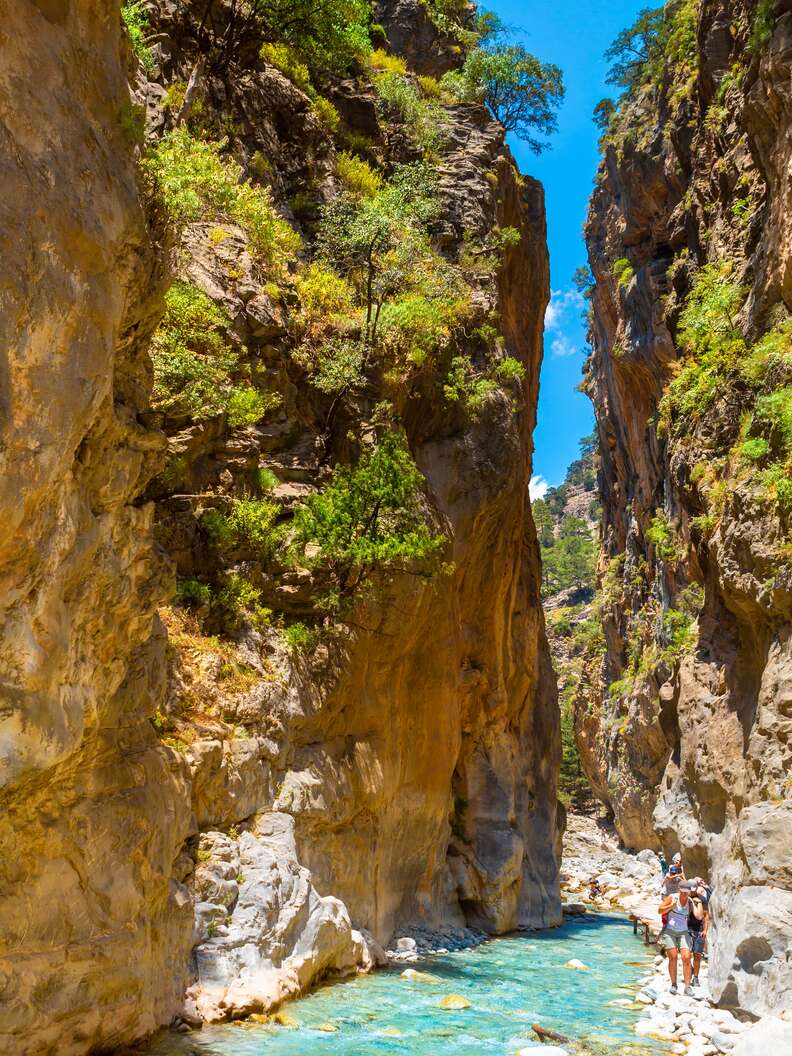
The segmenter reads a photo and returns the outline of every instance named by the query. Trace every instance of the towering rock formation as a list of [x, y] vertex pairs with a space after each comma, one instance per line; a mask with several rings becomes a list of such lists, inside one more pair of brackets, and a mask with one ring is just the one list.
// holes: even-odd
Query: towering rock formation
[[[3, 124], [3, 329], [9, 359], [3, 379], [3, 703], [0, 715], [0, 1049], [18, 1056], [57, 1049], [63, 1056], [121, 1045], [171, 1020], [190, 987], [190, 1013], [217, 1019], [272, 1005], [323, 974], [368, 966], [377, 949], [362, 927], [383, 942], [408, 923], [473, 925], [495, 932], [558, 922], [556, 788], [558, 717], [538, 595], [538, 556], [527, 496], [548, 272], [541, 187], [517, 172], [498, 125], [478, 106], [433, 102], [438, 210], [427, 231], [426, 261], [467, 292], [458, 317], [403, 387], [375, 365], [335, 396], [316, 386], [300, 350], [306, 315], [304, 279], [321, 207], [339, 195], [339, 154], [366, 160], [376, 186], [422, 155], [399, 108], [379, 102], [372, 72], [331, 84], [332, 107], [258, 55], [258, 41], [221, 71], [190, 4], [151, 3], [135, 60], [110, 0], [22, 1], [7, 10], [0, 89]], [[398, 428], [419, 471], [417, 507], [431, 532], [446, 536], [443, 565], [432, 574], [419, 561], [374, 578], [372, 589], [332, 621], [318, 607], [324, 571], [290, 557], [219, 537], [240, 500], [270, 503], [278, 540], [290, 537], [293, 512], [332, 481], [335, 464], [360, 464], [387, 427]], [[196, 187], [211, 198], [221, 163], [201, 154], [187, 181], [164, 192], [151, 158], [226, 137], [218, 157], [237, 159], [244, 203], [190, 212], [198, 198], [183, 199], [178, 245], [170, 253], [161, 199]], [[155, 381], [195, 363], [233, 372], [235, 404], [200, 411], [151, 399], [150, 343], [172, 268], [179, 283], [155, 342]], [[415, 18], [415, 41], [431, 37], [420, 4], [381, 4], [386, 35]], [[290, 259], [280, 271], [257, 255], [254, 240], [276, 239]], [[210, 405], [226, 383], [218, 372], [205, 394]], [[404, 91], [431, 93], [406, 73]], [[183, 604], [171, 608], [176, 570]]]
[[598, 419], [604, 511], [601, 606], [606, 642], [589, 652], [590, 679], [577, 700], [578, 742], [595, 791], [610, 807], [625, 843], [682, 851], [688, 875], [707, 874], [716, 888], [710, 983], [718, 1000], [754, 1011], [792, 1009], [792, 875], [790, 868], [792, 688], [790, 520], [792, 513], [790, 405], [792, 280], [790, 151], [792, 16], [784, 4], [706, 1], [668, 6], [663, 53], [610, 122], [586, 231], [595, 284], [591, 290], [593, 351], [586, 377]]

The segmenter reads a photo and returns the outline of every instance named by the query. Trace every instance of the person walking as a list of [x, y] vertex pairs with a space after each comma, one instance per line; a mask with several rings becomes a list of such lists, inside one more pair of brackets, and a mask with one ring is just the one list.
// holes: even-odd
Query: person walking
[[660, 892], [662, 896], [677, 895], [681, 882], [685, 880], [684, 871], [681, 860], [681, 855], [678, 853], [673, 856], [671, 865], [662, 880]]
[[658, 940], [660, 947], [666, 952], [671, 983], [670, 992], [675, 995], [678, 991], [677, 982], [678, 959], [681, 955], [684, 984], [684, 992], [686, 996], [695, 996], [691, 984], [691, 966], [692, 940], [689, 928], [689, 917], [691, 910], [690, 890], [692, 884], [684, 879], [679, 885], [677, 894], [666, 896], [660, 904], [659, 911], [664, 918], [664, 926]]
[[698, 883], [691, 892], [688, 925], [692, 941], [692, 969], [691, 986], [695, 987], [700, 986], [699, 978], [702, 956], [706, 952], [707, 936], [709, 925], [709, 897], [705, 884], [697, 877]]

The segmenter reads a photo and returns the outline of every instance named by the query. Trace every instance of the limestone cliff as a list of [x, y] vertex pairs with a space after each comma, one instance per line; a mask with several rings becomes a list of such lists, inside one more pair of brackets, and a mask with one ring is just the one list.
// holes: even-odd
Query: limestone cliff
[[636, 88], [610, 121], [587, 226], [592, 285], [592, 344], [586, 379], [598, 420], [603, 506], [600, 607], [606, 640], [589, 648], [589, 679], [577, 699], [577, 740], [595, 792], [611, 809], [626, 845], [681, 850], [689, 875], [708, 874], [716, 889], [710, 982], [718, 999], [757, 1012], [792, 1008], [789, 949], [792, 932], [792, 879], [788, 866], [791, 811], [790, 754], [792, 572], [790, 566], [790, 266], [790, 75], [792, 16], [784, 4], [702, 2], [668, 7], [665, 67]]
[[[440, 100], [420, 131], [432, 143], [431, 223], [415, 234], [427, 280], [448, 282], [448, 323], [428, 351], [416, 347], [408, 364], [393, 321], [390, 370], [364, 362], [334, 394], [312, 382], [317, 366], [305, 360], [308, 270], [323, 209], [340, 196], [339, 160], [376, 190], [422, 158], [416, 130], [376, 86], [376, 70], [326, 82], [321, 100], [295, 70], [287, 77], [255, 41], [221, 72], [214, 41], [190, 4], [149, 3], [134, 57], [112, 2], [13, 4], [2, 73], [6, 370], [4, 377], [3, 685], [0, 842], [0, 1025], [3, 1052], [74, 1054], [121, 1045], [183, 1014], [220, 1018], [269, 1007], [326, 974], [369, 967], [381, 942], [409, 923], [473, 925], [492, 932], [558, 921], [556, 789], [558, 718], [539, 599], [537, 546], [527, 496], [548, 271], [541, 187], [516, 171], [499, 126], [481, 108]], [[382, 436], [396, 436], [417, 468], [411, 540], [442, 539], [442, 555], [372, 574], [371, 586], [328, 617], [334, 581], [311, 543], [296, 560], [294, 516], [334, 481], [334, 467], [366, 465]], [[271, 520], [270, 549], [220, 533], [245, 501]], [[419, 4], [380, 5], [384, 32], [397, 45], [392, 19], [427, 19]], [[186, 181], [165, 186], [155, 161], [166, 153]], [[175, 279], [154, 343], [154, 375], [147, 348], [163, 311], [163, 291]], [[321, 340], [351, 340], [357, 317]], [[406, 70], [396, 89], [419, 95], [418, 81]], [[228, 13], [221, 3], [213, 13], [213, 32]], [[433, 34], [417, 21], [414, 41]], [[178, 391], [162, 395], [180, 370]]]

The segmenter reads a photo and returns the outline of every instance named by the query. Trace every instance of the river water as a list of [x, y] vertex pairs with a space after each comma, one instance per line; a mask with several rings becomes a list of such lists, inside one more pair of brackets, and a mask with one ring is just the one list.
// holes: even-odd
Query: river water
[[[400, 976], [405, 965], [323, 987], [284, 1008], [297, 1025], [231, 1024], [208, 1028], [185, 1037], [167, 1034], [150, 1049], [157, 1056], [184, 1056], [190, 1052], [208, 1056], [388, 1056], [506, 1056], [536, 1042], [530, 1027], [534, 1023], [621, 1053], [661, 1052], [661, 1046], [636, 1038], [632, 1029], [637, 1013], [612, 1002], [631, 997], [632, 985], [644, 969], [651, 962], [645, 946], [632, 932], [632, 925], [622, 917], [599, 915], [569, 922], [559, 929], [502, 937], [472, 949], [432, 957], [415, 967], [438, 978], [436, 982], [409, 981]], [[446, 995], [459, 995], [471, 1003], [469, 1009], [445, 1010], [439, 1004]], [[588, 971], [567, 969], [564, 963], [574, 958], [586, 964]]]

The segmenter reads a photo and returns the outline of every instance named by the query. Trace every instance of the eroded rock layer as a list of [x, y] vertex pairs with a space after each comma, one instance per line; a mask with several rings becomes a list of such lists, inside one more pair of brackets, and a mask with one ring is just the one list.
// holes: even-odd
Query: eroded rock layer
[[[174, 1017], [220, 1019], [269, 1008], [325, 975], [368, 969], [397, 928], [413, 923], [470, 925], [493, 932], [558, 922], [556, 786], [559, 723], [538, 595], [538, 560], [527, 490], [548, 279], [542, 187], [517, 173], [498, 125], [478, 106], [436, 104], [443, 132], [432, 149], [440, 207], [426, 238], [433, 268], [450, 267], [467, 295], [461, 324], [443, 332], [441, 362], [400, 390], [377, 368], [336, 399], [316, 387], [299, 355], [304, 271], [321, 208], [339, 195], [338, 154], [357, 143], [377, 184], [421, 156], [398, 113], [378, 102], [370, 71], [330, 86], [336, 117], [252, 47], [221, 75], [190, 4], [150, 3], [140, 59], [133, 57], [114, 3], [74, 0], [11, 5], [0, 85], [3, 126], [3, 328], [9, 359], [3, 382], [3, 580], [0, 844], [0, 1048], [16, 1056], [105, 1050], [143, 1036]], [[383, 415], [396, 425], [419, 472], [421, 514], [443, 542], [442, 568], [389, 571], [336, 622], [319, 610], [320, 574], [280, 550], [267, 556], [240, 543], [220, 547], [205, 516], [266, 493], [283, 540], [297, 508], [327, 485], [336, 464], [355, 464], [382, 433]], [[167, 237], [161, 178], [145, 165], [164, 141], [188, 152], [194, 141], [219, 143], [219, 157], [236, 159], [244, 187], [267, 187], [277, 218], [302, 236], [302, 247], [278, 272], [258, 252], [269, 231], [251, 227], [243, 208], [205, 215], [185, 214]], [[262, 412], [173, 410], [161, 398], [163, 371], [211, 361], [236, 371], [233, 393]], [[176, 277], [182, 313], [200, 309], [205, 326], [176, 345], [160, 326], [155, 344], [154, 402], [148, 344], [162, 314], [164, 289]], [[455, 354], [477, 405], [442, 398]], [[403, 3], [380, 11], [392, 41], [423, 8]], [[409, 47], [434, 34], [418, 24]], [[183, 604], [172, 608], [175, 569]]]
[[586, 380], [597, 413], [604, 511], [600, 600], [606, 641], [590, 649], [589, 680], [577, 702], [578, 743], [595, 792], [611, 809], [626, 845], [681, 850], [688, 875], [709, 875], [715, 890], [710, 985], [719, 1000], [757, 1012], [792, 1008], [792, 876], [790, 872], [792, 694], [790, 528], [789, 396], [792, 242], [789, 238], [792, 16], [783, 4], [705, 3], [673, 5], [666, 71], [635, 90], [610, 122], [586, 231], [595, 283], [591, 291], [593, 349]]

